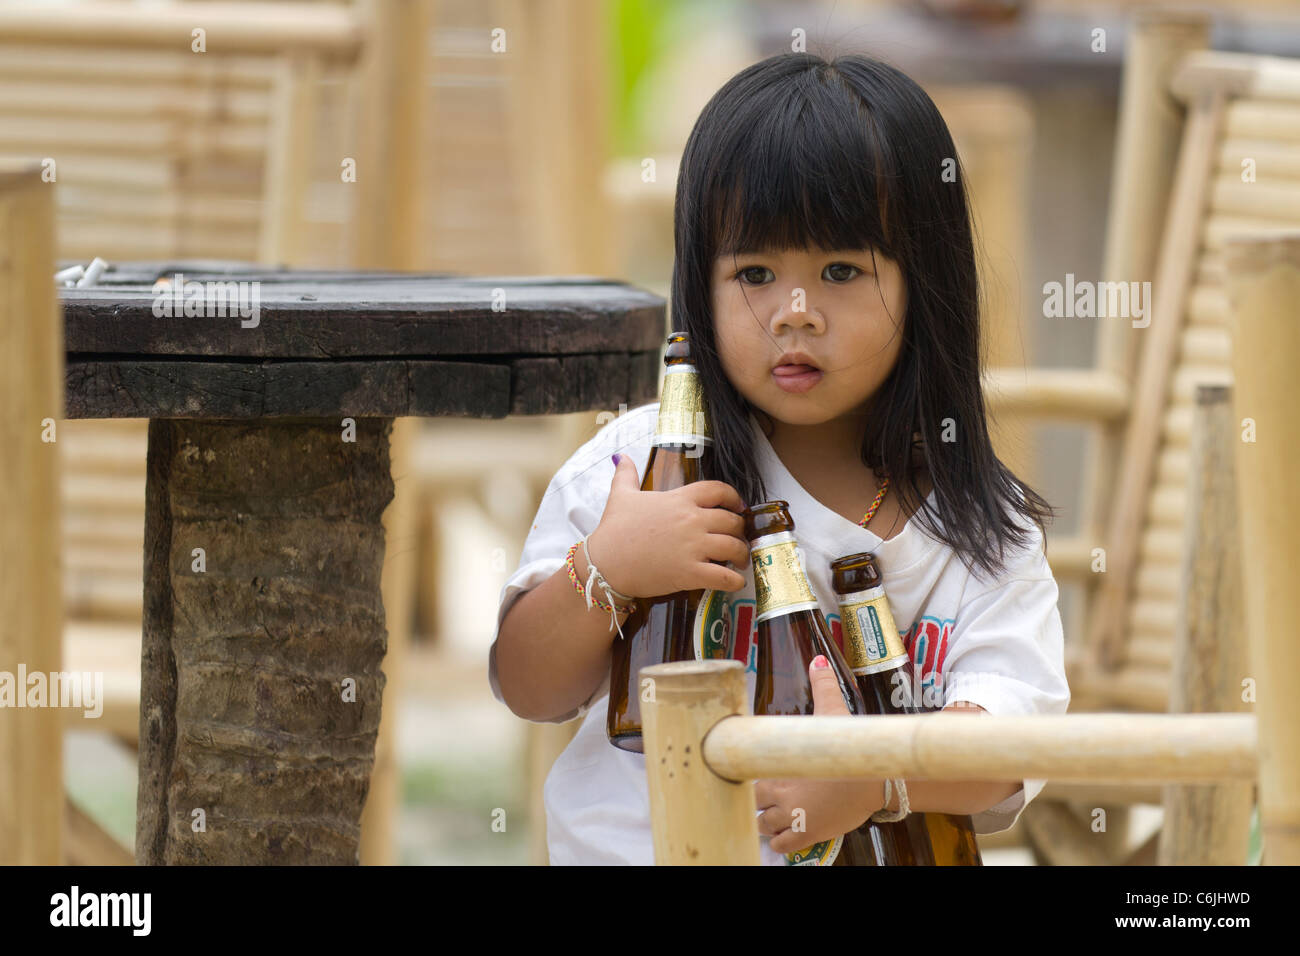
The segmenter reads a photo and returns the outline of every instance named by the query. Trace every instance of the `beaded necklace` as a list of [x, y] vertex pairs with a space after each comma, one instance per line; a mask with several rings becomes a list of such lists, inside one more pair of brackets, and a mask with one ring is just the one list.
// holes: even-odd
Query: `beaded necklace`
[[883, 500], [888, 489], [889, 481], [887, 476], [883, 481], [870, 507], [864, 516], [858, 523], [861, 527], [865, 528], [876, 512], [879, 506]]

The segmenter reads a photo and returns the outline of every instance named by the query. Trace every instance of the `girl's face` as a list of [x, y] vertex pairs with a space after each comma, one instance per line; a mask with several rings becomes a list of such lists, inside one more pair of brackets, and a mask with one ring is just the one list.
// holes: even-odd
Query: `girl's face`
[[[894, 261], [865, 249], [827, 252], [804, 249], [716, 258], [712, 277], [712, 301], [716, 340], [724, 372], [741, 395], [778, 422], [794, 425], [816, 425], [868, 411], [869, 403], [894, 366], [901, 347], [907, 293], [902, 272]], [[780, 367], [785, 353], [802, 352], [818, 371], [801, 374], [799, 368]]]

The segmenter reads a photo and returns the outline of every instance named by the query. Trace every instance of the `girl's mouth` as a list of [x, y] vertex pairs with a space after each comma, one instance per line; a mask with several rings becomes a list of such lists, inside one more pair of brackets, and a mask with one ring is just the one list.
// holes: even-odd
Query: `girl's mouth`
[[772, 373], [777, 386], [792, 394], [805, 392], [814, 387], [821, 379], [823, 374], [820, 370], [808, 365], [781, 365], [774, 368]]

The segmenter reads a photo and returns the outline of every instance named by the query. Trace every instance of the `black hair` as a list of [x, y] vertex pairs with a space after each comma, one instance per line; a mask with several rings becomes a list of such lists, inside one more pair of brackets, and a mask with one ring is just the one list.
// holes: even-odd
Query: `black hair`
[[[1051, 505], [1003, 465], [991, 447], [981, 386], [980, 302], [973, 237], [963, 172], [950, 132], [930, 97], [902, 71], [862, 54], [845, 54], [829, 61], [811, 53], [783, 53], [750, 65], [728, 81], [704, 107], [685, 145], [677, 183], [674, 212], [675, 256], [670, 295], [673, 330], [689, 333], [693, 362], [699, 371], [715, 443], [701, 477], [727, 482], [751, 505], [768, 499], [753, 453], [749, 413], [771, 434], [770, 418], [736, 391], [724, 374], [716, 344], [711, 301], [711, 279], [716, 256], [777, 249], [873, 249], [898, 263], [907, 285], [902, 344], [895, 366], [874, 397], [861, 442], [861, 460], [880, 477], [891, 476], [891, 488], [928, 534], [948, 544], [971, 569], [977, 564], [994, 576], [1002, 569], [1007, 545], [1026, 545], [1030, 531], [1012, 516], [1030, 517], [1045, 535], [1044, 520], [1055, 516]], [[916, 479], [922, 461], [934, 486], [937, 526]]]

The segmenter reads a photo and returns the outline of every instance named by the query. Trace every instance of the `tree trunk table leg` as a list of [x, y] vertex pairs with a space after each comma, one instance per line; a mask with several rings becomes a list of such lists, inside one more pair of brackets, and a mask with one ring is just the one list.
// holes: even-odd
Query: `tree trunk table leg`
[[381, 670], [387, 639], [381, 584], [385, 545], [381, 516], [394, 493], [388, 453], [392, 419], [285, 419], [222, 421], [150, 420], [146, 500], [144, 609], [136, 855], [138, 864], [357, 864], [362, 808], [369, 788], [385, 678]]

